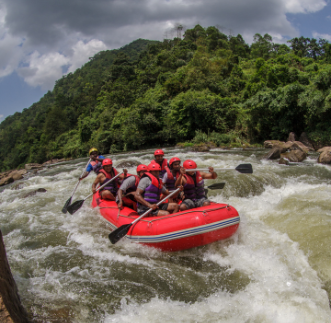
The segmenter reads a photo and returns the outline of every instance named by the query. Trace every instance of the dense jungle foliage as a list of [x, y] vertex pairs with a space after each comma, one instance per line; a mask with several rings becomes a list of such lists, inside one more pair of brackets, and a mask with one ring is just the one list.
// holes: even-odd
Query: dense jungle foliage
[[199, 25], [186, 31], [183, 38], [166, 39], [162, 42], [150, 41], [140, 39], [118, 50], [103, 51], [95, 55], [87, 64], [57, 81], [53, 91], [49, 91], [41, 100], [30, 107], [5, 119], [0, 125], [0, 169], [4, 170], [21, 166], [31, 162], [41, 163], [51, 158], [86, 156], [89, 148], [96, 145], [103, 154], [154, 146], [171, 145], [192, 139], [197, 135], [209, 134], [218, 145], [234, 142], [261, 142], [267, 139], [285, 140], [291, 130], [299, 134], [305, 130], [313, 140], [329, 142], [331, 138], [330, 118], [331, 114], [331, 45], [324, 39], [294, 38], [287, 45], [273, 43], [271, 35], [256, 34], [250, 47], [241, 36], [227, 36], [214, 27], [203, 28]]

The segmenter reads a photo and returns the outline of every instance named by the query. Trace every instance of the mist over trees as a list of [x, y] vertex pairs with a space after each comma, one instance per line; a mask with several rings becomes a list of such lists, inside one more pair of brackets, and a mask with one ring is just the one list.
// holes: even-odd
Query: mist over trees
[[331, 44], [322, 39], [318, 40], [302, 37], [289, 40], [287, 44], [274, 44], [271, 35], [255, 34], [253, 43], [249, 46], [241, 35], [227, 36], [215, 27], [204, 28], [198, 25], [191, 29], [180, 28], [179, 37], [158, 42], [139, 39], [118, 50], [100, 52], [81, 68], [63, 77], [56, 82], [54, 89], [29, 108], [6, 118], [0, 125], [0, 170], [16, 168], [31, 162], [40, 163], [52, 158], [86, 156], [89, 148], [96, 145], [104, 154], [161, 145], [171, 145], [192, 139], [197, 132], [216, 133], [227, 142], [232, 138], [253, 143], [258, 143], [270, 138], [284, 140], [291, 130], [299, 134], [304, 131], [313, 139], [330, 142], [331, 72]]

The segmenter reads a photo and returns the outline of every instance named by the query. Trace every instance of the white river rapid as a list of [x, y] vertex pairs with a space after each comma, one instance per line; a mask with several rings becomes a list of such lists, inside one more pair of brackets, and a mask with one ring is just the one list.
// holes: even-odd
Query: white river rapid
[[[226, 181], [224, 190], [209, 191], [209, 198], [216, 202], [228, 203], [237, 209], [241, 217], [239, 229], [232, 238], [201, 247], [174, 253], [165, 253], [123, 239], [114, 246], [108, 240], [109, 229], [97, 210], [90, 207], [91, 198], [86, 201], [81, 209], [73, 215], [64, 214], [60, 211], [69, 197], [88, 158], [83, 158], [49, 167], [19, 182], [24, 187], [17, 190], [12, 189], [18, 182], [0, 189], [0, 222], [9, 261], [24, 306], [36, 322], [130, 322], [140, 323], [153, 322], [299, 323], [331, 322], [330, 300], [331, 294], [331, 166], [316, 164], [317, 154], [310, 155], [305, 162], [297, 166], [278, 165], [276, 161], [261, 160], [265, 150], [227, 150], [215, 149], [207, 153], [195, 153], [167, 147], [165, 158], [176, 156], [182, 159], [194, 159], [200, 168], [210, 166], [229, 169], [229, 171], [218, 171], [218, 179], [207, 181], [207, 185], [218, 182]], [[112, 156], [115, 166], [126, 159], [148, 164], [153, 157], [151, 149], [132, 153], [125, 153]], [[83, 199], [89, 194], [95, 175], [91, 173], [80, 185], [73, 200]], [[254, 174], [241, 174], [230, 169], [242, 163], [252, 163]], [[38, 188], [45, 188], [47, 192], [24, 198], [26, 194]], [[128, 168], [129, 172], [135, 173], [135, 168]]]

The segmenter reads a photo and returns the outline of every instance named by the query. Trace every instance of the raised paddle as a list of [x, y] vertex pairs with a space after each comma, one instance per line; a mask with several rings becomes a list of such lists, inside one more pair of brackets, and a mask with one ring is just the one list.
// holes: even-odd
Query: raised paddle
[[[66, 202], [64, 205], [63, 209], [62, 207], [62, 211], [65, 215], [67, 213], [67, 209], [70, 204], [71, 204], [72, 198], [76, 191], [79, 185], [80, 181], [79, 180], [75, 187], [70, 197]], [[83, 171], [83, 172], [80, 177], [83, 175], [86, 170], [87, 166], [88, 166], [91, 160], [91, 158], [90, 158]]]
[[[115, 230], [109, 234], [109, 239], [113, 245], [114, 244], [117, 243], [119, 240], [127, 234], [131, 227], [131, 226], [137, 222], [152, 211], [152, 208], [151, 208], [148, 210], [135, 220], [129, 224], [126, 224], [119, 227]], [[179, 188], [178, 188], [159, 202], [156, 204], [159, 205], [163, 203], [163, 202], [176, 193], [181, 189]]]
[[225, 183], [223, 182], [219, 182], [221, 183], [215, 183], [209, 186], [206, 187], [209, 189], [213, 189], [211, 190], [219, 189], [223, 189], [225, 185]]
[[[235, 170], [241, 173], [251, 174], [253, 173], [253, 169], [251, 164], [241, 164], [234, 168], [214, 168], [214, 171], [224, 171]], [[187, 169], [187, 171], [209, 171], [209, 169], [202, 169], [198, 168], [200, 169]]]
[[[86, 199], [93, 195], [95, 193], [90, 193], [85, 199], [81, 200], [79, 200], [70, 205], [67, 209], [70, 214], [74, 214], [78, 209], [80, 209]], [[114, 180], [122, 174], [124, 173], [120, 173], [114, 177], [109, 181], [108, 181], [99, 187], [97, 190], [98, 191]]]

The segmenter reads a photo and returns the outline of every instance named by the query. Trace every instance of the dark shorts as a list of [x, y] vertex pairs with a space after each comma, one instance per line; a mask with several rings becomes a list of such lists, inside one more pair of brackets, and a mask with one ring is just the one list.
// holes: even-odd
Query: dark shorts
[[[146, 216], [157, 216], [159, 210], [164, 210], [166, 211], [168, 207], [168, 203], [162, 203], [157, 210], [153, 211], [152, 211]], [[148, 207], [142, 205], [138, 205], [137, 213], [140, 215], [141, 215], [149, 209]]]
[[211, 202], [206, 198], [202, 198], [197, 200], [186, 199], [181, 203], [185, 204], [188, 208], [189, 209], [200, 207], [203, 206], [203, 205], [206, 201]]

